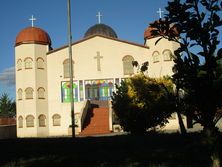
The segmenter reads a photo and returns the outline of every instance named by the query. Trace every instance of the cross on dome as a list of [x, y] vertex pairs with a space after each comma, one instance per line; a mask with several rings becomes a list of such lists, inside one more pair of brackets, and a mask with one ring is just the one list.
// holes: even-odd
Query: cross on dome
[[160, 20], [162, 17], [162, 13], [163, 13], [165, 12], [161, 10], [161, 8], [159, 8], [159, 10], [156, 12], [159, 14]]
[[29, 19], [32, 23], [32, 27], [34, 27], [34, 21], [38, 20], [37, 19], [33, 17], [33, 14], [32, 17]]
[[98, 22], [100, 25], [101, 21], [101, 17], [104, 16], [100, 14], [100, 13], [99, 11], [97, 15], [96, 15], [98, 18]]

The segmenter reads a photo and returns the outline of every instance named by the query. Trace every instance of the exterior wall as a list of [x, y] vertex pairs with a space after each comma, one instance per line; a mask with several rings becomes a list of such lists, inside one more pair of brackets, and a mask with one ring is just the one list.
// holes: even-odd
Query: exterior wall
[[155, 43], [159, 38], [160, 37], [155, 37], [157, 38], [152, 38], [146, 41], [145, 45], [149, 47], [150, 48], [149, 51], [150, 55], [149, 55], [152, 59], [152, 54], [156, 51], [158, 51], [160, 53], [159, 58], [159, 62], [155, 62], [152, 60], [149, 61], [149, 76], [152, 77], [158, 77], [167, 76], [165, 75], [171, 76], [173, 73], [172, 68], [174, 64], [174, 62], [172, 61], [164, 61], [163, 52], [163, 51], [169, 49], [174, 55], [174, 52], [179, 46], [180, 45], [174, 42], [169, 41], [166, 39], [161, 39], [156, 46]]

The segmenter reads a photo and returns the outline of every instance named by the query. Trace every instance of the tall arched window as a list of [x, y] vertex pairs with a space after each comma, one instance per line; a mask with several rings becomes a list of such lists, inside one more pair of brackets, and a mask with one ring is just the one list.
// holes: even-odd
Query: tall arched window
[[26, 99], [33, 99], [33, 89], [30, 87], [29, 87], [25, 89], [25, 95]]
[[18, 97], [17, 95], [18, 99], [18, 100], [22, 100], [22, 92], [23, 92], [21, 88], [19, 89], [18, 89], [17, 93]]
[[154, 51], [152, 55], [153, 59], [153, 63], [156, 63], [160, 61], [159, 59], [159, 55], [160, 55], [158, 51]]
[[26, 58], [24, 61], [25, 65], [25, 69], [32, 69], [32, 64], [33, 62], [32, 58]]
[[124, 75], [129, 75], [134, 74], [134, 71], [132, 63], [134, 60], [134, 58], [132, 56], [128, 55], [126, 56], [124, 56], [122, 60], [123, 62], [123, 71]]
[[[63, 73], [64, 73], [63, 75], [64, 75], [64, 78], [69, 78], [70, 77], [70, 67], [69, 67], [70, 65], [69, 65], [69, 59], [64, 60], [64, 62], [63, 62]], [[74, 62], [72, 61], [73, 67], [74, 67]], [[74, 74], [74, 70], [73, 70], [73, 74]], [[74, 69], [74, 68], [73, 68]]]
[[32, 115], [28, 115], [26, 118], [26, 127], [34, 127], [34, 116]]
[[60, 126], [61, 124], [61, 116], [58, 114], [54, 114], [52, 118], [53, 120], [53, 126]]
[[17, 64], [17, 71], [22, 70], [22, 60], [20, 59], [18, 59]]
[[37, 90], [38, 94], [38, 99], [45, 99], [45, 89], [41, 87]]
[[171, 61], [173, 56], [171, 51], [168, 49], [167, 49], [163, 51], [163, 57], [164, 61]]
[[46, 116], [42, 114], [38, 117], [39, 121], [39, 127], [45, 127], [46, 125]]
[[40, 57], [38, 58], [37, 59], [37, 69], [44, 69], [44, 59]]
[[24, 117], [20, 116], [18, 118], [18, 128], [23, 128], [23, 118]]

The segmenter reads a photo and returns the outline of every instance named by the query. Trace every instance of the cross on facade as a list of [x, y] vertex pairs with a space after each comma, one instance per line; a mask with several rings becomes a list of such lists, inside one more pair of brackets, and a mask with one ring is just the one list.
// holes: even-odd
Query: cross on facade
[[159, 14], [160, 20], [162, 17], [162, 13], [163, 13], [165, 12], [161, 10], [161, 8], [159, 8], [159, 10], [156, 12]]
[[104, 56], [100, 56], [100, 52], [97, 52], [97, 56], [94, 57], [94, 59], [97, 59], [97, 71], [101, 71], [101, 64], [100, 59], [104, 58], [102, 57]]
[[34, 21], [36, 21], [36, 18], [33, 17], [33, 14], [32, 17], [29, 19], [32, 23], [32, 27], [34, 27]]
[[98, 18], [98, 22], [100, 25], [101, 22], [101, 18], [102, 16], [99, 11], [97, 15], [96, 15]]

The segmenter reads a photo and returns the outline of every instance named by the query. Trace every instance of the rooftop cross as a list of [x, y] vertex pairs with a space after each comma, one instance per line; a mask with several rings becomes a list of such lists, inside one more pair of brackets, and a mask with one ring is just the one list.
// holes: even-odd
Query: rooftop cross
[[165, 12], [161, 10], [161, 8], [159, 8], [159, 10], [156, 12], [159, 14], [160, 20], [162, 17], [162, 13], [163, 13]]
[[33, 17], [33, 14], [32, 17], [29, 19], [32, 23], [32, 27], [34, 27], [34, 21], [36, 21], [36, 18]]
[[96, 15], [98, 18], [98, 22], [100, 25], [101, 22], [101, 18], [102, 16], [99, 11], [97, 15]]

